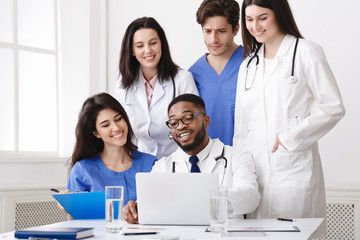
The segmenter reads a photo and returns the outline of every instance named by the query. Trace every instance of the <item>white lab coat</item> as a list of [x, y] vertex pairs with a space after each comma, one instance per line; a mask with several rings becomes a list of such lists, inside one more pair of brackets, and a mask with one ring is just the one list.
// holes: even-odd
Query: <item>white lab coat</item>
[[[264, 49], [262, 44], [258, 54], [259, 63], [253, 87], [245, 92], [244, 88], [245, 84], [246, 68], [249, 57], [242, 63], [239, 72], [235, 112], [235, 123], [234, 146], [246, 146], [253, 154], [259, 184], [259, 188], [262, 198], [258, 208], [252, 217], [262, 218], [289, 217], [293, 218], [310, 217], [326, 217], [326, 207], [324, 180], [317, 141], [331, 129], [344, 116], [345, 111], [337, 84], [321, 47], [309, 40], [299, 39], [295, 63], [294, 80], [290, 79], [293, 54], [296, 38], [287, 34], [284, 39], [270, 67], [265, 72], [266, 77], [264, 77]], [[275, 153], [270, 153], [278, 136], [287, 150], [281, 146]], [[247, 86], [250, 86], [254, 75], [251, 69], [255, 68], [255, 58], [249, 67], [249, 72]]]
[[[219, 177], [219, 184], [220, 186], [224, 176], [223, 185], [224, 186], [228, 187], [229, 209], [229, 217], [234, 218], [243, 218], [243, 214], [251, 212], [255, 210], [259, 203], [260, 199], [253, 160], [249, 151], [240, 151], [222, 143], [219, 139], [209, 139], [209, 143], [197, 156], [199, 157], [199, 161], [198, 165], [201, 171], [205, 173], [217, 173]], [[175, 162], [175, 172], [183, 172], [188, 173], [191, 169], [191, 164], [189, 161], [189, 155], [184, 152], [180, 147], [174, 153], [167, 157], [158, 160], [153, 167], [151, 172], [173, 172], [173, 162]], [[227, 160], [227, 168], [224, 169], [225, 164], [225, 160], [221, 158], [217, 161], [215, 159], [220, 156], [224, 148], [224, 156]]]
[[[148, 107], [147, 98], [145, 87], [143, 80], [139, 77], [141, 73], [141, 69], [139, 68], [137, 80], [130, 90], [126, 90], [121, 87], [121, 75], [118, 79], [116, 85], [116, 97], [128, 114], [132, 128], [135, 134], [134, 142], [138, 147], [139, 151], [151, 154], [159, 158], [169, 155], [176, 150], [177, 144], [168, 138], [168, 134], [170, 130], [165, 123], [168, 119], [168, 114], [167, 109], [169, 104], [173, 99], [173, 84], [171, 80], [161, 83], [157, 80], [152, 98], [150, 108]], [[176, 96], [186, 93], [192, 93], [198, 95], [198, 92], [193, 78], [191, 73], [185, 70], [180, 69], [174, 79], [176, 92], [175, 93]]]

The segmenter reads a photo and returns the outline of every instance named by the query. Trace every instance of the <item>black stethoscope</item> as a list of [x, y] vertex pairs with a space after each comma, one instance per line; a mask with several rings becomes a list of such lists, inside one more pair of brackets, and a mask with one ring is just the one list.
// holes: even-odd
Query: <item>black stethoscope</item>
[[[247, 67], [246, 72], [245, 78], [244, 91], [250, 90], [253, 87], [257, 70], [259, 62], [258, 50], [259, 52], [260, 48], [260, 45], [256, 50], [254, 54], [249, 60], [246, 66]], [[248, 74], [249, 66], [253, 59], [256, 59], [255, 68], [255, 72], [250, 86], [249, 87], [247, 86]], [[291, 82], [295, 82], [294, 71], [294, 66], [296, 53], [298, 44], [299, 38], [296, 38], [295, 48], [294, 49], [292, 63], [292, 68], [291, 75], [289, 78], [289, 79]]]
[[[217, 163], [219, 159], [220, 160], [223, 159], [225, 163], [223, 171], [222, 179], [220, 187], [221, 185], [222, 187], [224, 179], [227, 167], [228, 162], [226, 157], [224, 155], [225, 146], [223, 146], [222, 154], [214, 159]], [[175, 163], [177, 162], [172, 162], [172, 172], [175, 173]]]
[[[176, 88], [174, 78], [172, 78], [173, 88], [173, 100], [175, 98], [176, 90]], [[168, 137], [171, 141], [173, 138], [171, 134], [171, 131], [169, 131], [168, 136]]]

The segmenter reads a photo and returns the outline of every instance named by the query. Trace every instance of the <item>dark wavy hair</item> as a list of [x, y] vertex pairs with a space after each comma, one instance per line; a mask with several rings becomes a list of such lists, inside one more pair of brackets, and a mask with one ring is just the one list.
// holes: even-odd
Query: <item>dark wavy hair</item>
[[157, 33], [161, 42], [162, 55], [158, 64], [158, 78], [160, 82], [164, 82], [174, 78], [178, 71], [178, 67], [173, 61], [171, 57], [170, 51], [167, 39], [164, 31], [157, 21], [151, 17], [144, 17], [134, 20], [127, 28], [125, 34], [122, 41], [119, 66], [119, 72], [122, 78], [121, 84], [124, 89], [129, 89], [134, 83], [138, 73], [139, 63], [136, 58], [133, 54], [133, 37], [136, 31], [143, 29], [154, 29]]
[[294, 36], [298, 38], [303, 38], [298, 28], [292, 13], [291, 9], [287, 0], [244, 0], [242, 4], [241, 11], [241, 24], [242, 38], [244, 50], [243, 55], [244, 58], [250, 55], [250, 53], [256, 51], [261, 45], [261, 43], [257, 42], [255, 38], [249, 32], [246, 27], [246, 18], [245, 11], [247, 7], [251, 5], [255, 5], [260, 7], [267, 8], [273, 11], [275, 15], [277, 23], [281, 32], [285, 34], [289, 34]]
[[94, 136], [93, 132], [96, 131], [96, 120], [99, 112], [105, 109], [111, 109], [119, 113], [123, 118], [125, 120], [128, 127], [127, 141], [124, 147], [126, 152], [128, 156], [132, 157], [132, 152], [138, 148], [132, 141], [134, 134], [132, 129], [130, 123], [129, 119], [124, 109], [118, 101], [110, 95], [106, 93], [100, 93], [88, 98], [84, 103], [80, 112], [78, 121], [75, 132], [76, 138], [76, 142], [73, 153], [70, 159], [70, 170], [75, 164], [75, 163], [83, 159], [91, 158], [102, 152], [104, 148], [104, 144], [103, 140]]
[[232, 29], [234, 32], [236, 27], [239, 23], [240, 12], [240, 8], [238, 2], [234, 0], [204, 0], [201, 4], [197, 11], [196, 15], [196, 19], [198, 23], [202, 26], [206, 20], [206, 18], [216, 16], [223, 16], [227, 18], [228, 22], [232, 27]]

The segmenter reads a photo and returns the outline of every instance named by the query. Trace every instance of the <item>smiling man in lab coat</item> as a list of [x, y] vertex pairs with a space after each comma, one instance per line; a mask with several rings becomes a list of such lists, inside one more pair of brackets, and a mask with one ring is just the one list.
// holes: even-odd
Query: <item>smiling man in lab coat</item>
[[[229, 210], [229, 217], [234, 218], [242, 218], [244, 214], [254, 211], [258, 205], [260, 200], [260, 196], [256, 179], [255, 169], [251, 154], [248, 152], [239, 150], [223, 144], [219, 139], [209, 139], [207, 132], [207, 128], [210, 123], [210, 118], [206, 114], [204, 101], [198, 96], [191, 94], [184, 94], [177, 97], [169, 104], [168, 111], [169, 119], [166, 123], [170, 129], [172, 138], [180, 147], [172, 154], [157, 161], [153, 167], [151, 172], [178, 172], [185, 173], [190, 172], [217, 173], [219, 176], [219, 186], [224, 186], [228, 187]], [[130, 201], [124, 208], [124, 218], [127, 222], [132, 223], [138, 222], [137, 215], [137, 202]], [[195, 159], [195, 162], [189, 159]]]

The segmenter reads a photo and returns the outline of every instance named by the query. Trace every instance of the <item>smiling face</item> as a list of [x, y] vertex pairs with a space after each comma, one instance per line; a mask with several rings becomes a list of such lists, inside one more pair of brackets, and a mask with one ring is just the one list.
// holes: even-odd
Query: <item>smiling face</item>
[[104, 143], [104, 147], [121, 147], [125, 145], [127, 141], [128, 127], [123, 117], [117, 112], [109, 108], [107, 108], [100, 111], [97, 116], [96, 123], [96, 129], [93, 133], [97, 138], [101, 138]]
[[161, 42], [159, 37], [157, 33], [154, 29], [148, 28], [138, 29], [134, 34], [133, 39], [133, 47], [132, 45], [133, 54], [136, 58], [140, 64], [142, 71], [157, 71], [158, 64], [161, 58], [162, 53], [161, 46]]
[[227, 18], [224, 16], [215, 16], [211, 17], [207, 17], [202, 27], [204, 39], [206, 45], [210, 53], [214, 56], [220, 56], [228, 53], [232, 54], [232, 50], [237, 47], [234, 41], [234, 37], [237, 35], [239, 28], [239, 24], [235, 29], [233, 32], [232, 26], [228, 22]]
[[245, 11], [245, 15], [246, 27], [250, 34], [260, 43], [269, 43], [278, 42], [285, 35], [281, 32], [277, 22], [276, 17], [273, 11], [267, 8], [260, 7], [256, 5], [251, 5], [246, 7]]
[[[173, 136], [173, 140], [189, 155], [195, 155], [201, 151], [207, 145], [208, 141], [207, 128], [210, 122], [209, 115], [200, 114], [196, 115], [191, 123], [187, 125], [179, 121], [179, 125], [175, 128], [171, 130], [171, 135]], [[169, 113], [169, 120], [174, 119], [181, 119], [185, 115], [195, 113], [200, 113], [205, 111], [196, 107], [192, 102], [182, 101], [175, 104], [170, 108]]]

